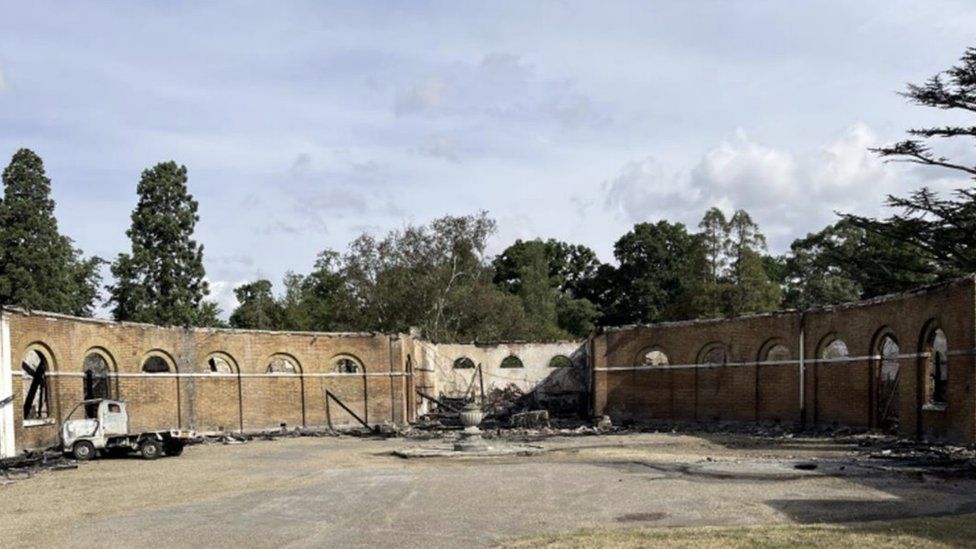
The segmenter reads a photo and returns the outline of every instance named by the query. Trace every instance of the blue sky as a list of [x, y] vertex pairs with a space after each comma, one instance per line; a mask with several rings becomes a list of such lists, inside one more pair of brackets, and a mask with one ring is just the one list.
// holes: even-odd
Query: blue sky
[[[636, 222], [666, 219], [695, 225], [706, 207], [745, 208], [755, 216], [775, 252], [833, 220], [835, 211], [881, 213], [881, 197], [927, 184], [943, 189], [965, 184], [944, 174], [879, 163], [865, 148], [899, 139], [907, 127], [952, 120], [952, 116], [908, 105], [895, 92], [954, 63], [967, 46], [976, 44], [976, 3], [959, 1], [759, 2], [101, 2], [1, 2], [0, 7], [0, 164], [22, 146], [42, 155], [53, 183], [61, 227], [86, 253], [111, 258], [128, 247], [125, 235], [141, 170], [173, 158], [189, 168], [191, 191], [201, 203], [197, 239], [205, 245], [206, 267], [218, 301], [228, 310], [233, 285], [262, 276], [279, 283], [286, 270], [307, 271], [322, 248], [340, 249], [362, 230], [376, 233], [441, 216], [487, 210], [500, 222], [492, 252], [517, 238], [550, 237], [588, 245], [609, 261], [613, 242]], [[952, 145], [951, 154], [972, 155], [972, 148]]]

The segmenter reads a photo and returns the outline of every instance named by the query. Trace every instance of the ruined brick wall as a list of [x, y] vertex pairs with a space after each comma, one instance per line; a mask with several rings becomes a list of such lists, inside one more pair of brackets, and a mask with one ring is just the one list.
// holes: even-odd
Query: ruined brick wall
[[[406, 395], [404, 338], [398, 335], [301, 333], [204, 329], [180, 329], [7, 310], [3, 313], [9, 325], [17, 448], [21, 449], [45, 447], [58, 443], [58, 424], [77, 402], [84, 398], [85, 377], [83, 371], [86, 356], [96, 352], [109, 365], [109, 396], [126, 401], [132, 431], [180, 427], [209, 431], [254, 431], [289, 426], [355, 425], [355, 420], [331, 399], [327, 409], [327, 390], [370, 424], [407, 422], [409, 418]], [[49, 420], [24, 420], [22, 414], [24, 394], [20, 364], [30, 350], [41, 352], [49, 364]], [[338, 373], [335, 363], [337, 357], [347, 357], [360, 365], [356, 373]], [[159, 357], [167, 366], [167, 372], [147, 373], [142, 367], [150, 356]], [[268, 373], [269, 363], [284, 356], [296, 371]], [[229, 365], [225, 372], [212, 372], [208, 359], [216, 354]]]
[[[9, 373], [0, 380], [0, 388], [10, 385], [14, 401], [0, 409], [2, 413], [16, 412], [14, 424], [0, 423], [0, 437], [12, 429], [18, 450], [56, 445], [59, 423], [84, 396], [86, 356], [99, 356], [109, 372], [105, 392], [128, 403], [132, 430], [184, 427], [205, 431], [253, 431], [295, 426], [354, 425], [356, 420], [333, 401], [337, 398], [370, 424], [411, 422], [428, 410], [429, 403], [416, 394], [459, 396], [472, 387], [476, 370], [454, 367], [460, 357], [482, 365], [487, 392], [513, 384], [546, 399], [576, 392], [578, 403], [617, 420], [760, 421], [810, 425], [893, 426], [904, 435], [976, 443], [974, 384], [976, 379], [976, 290], [973, 277], [919, 291], [836, 307], [739, 318], [605, 329], [583, 342], [438, 345], [410, 335], [302, 333], [170, 328], [7, 310], [0, 315], [0, 363]], [[21, 413], [25, 391], [21, 363], [29, 351], [41, 354], [50, 367], [48, 418], [25, 420]], [[938, 328], [947, 340], [947, 388], [944, 401], [934, 406], [926, 394], [931, 335]], [[898, 345], [886, 364], [897, 363], [899, 375], [891, 391], [882, 381], [881, 343], [888, 337]], [[846, 355], [826, 358], [823, 350], [834, 340], [845, 342]], [[339, 357], [359, 365], [353, 374], [336, 370]], [[573, 367], [556, 368], [549, 365], [554, 356], [567, 356]], [[150, 374], [142, 369], [151, 356], [164, 371]], [[501, 368], [503, 359], [519, 357], [522, 368]], [[272, 362], [289, 364], [289, 369], [268, 372]], [[223, 366], [212, 372], [208, 360], [217, 357]]]
[[[434, 382], [430, 394], [436, 397], [448, 397], [479, 396], [483, 387], [487, 401], [500, 392], [526, 395], [532, 406], [542, 408], [559, 415], [575, 415], [586, 412], [588, 401], [588, 381], [589, 369], [584, 346], [580, 341], [561, 341], [557, 342], [498, 342], [478, 344], [436, 344], [420, 342], [424, 350], [423, 365], [430, 373]], [[518, 367], [502, 367], [504, 363]]]
[[[593, 411], [621, 420], [732, 421], [768, 421], [794, 424], [875, 427], [893, 426], [903, 435], [964, 442], [974, 442], [974, 358], [976, 314], [974, 280], [968, 278], [913, 292], [846, 305], [801, 312], [788, 312], [732, 319], [669, 323], [609, 329], [593, 336], [589, 342], [593, 365]], [[945, 404], [929, 405], [924, 389], [929, 336], [936, 328], [944, 332], [948, 347], [948, 377]], [[888, 357], [898, 365], [897, 381], [890, 391], [881, 380], [882, 352], [879, 345], [886, 336], [897, 342], [897, 356]], [[823, 350], [837, 338], [846, 344], [847, 356], [826, 359]], [[655, 349], [667, 357], [668, 365], [645, 364], [645, 356]], [[725, 356], [709, 363], [710, 350], [723, 349], [710, 357]]]

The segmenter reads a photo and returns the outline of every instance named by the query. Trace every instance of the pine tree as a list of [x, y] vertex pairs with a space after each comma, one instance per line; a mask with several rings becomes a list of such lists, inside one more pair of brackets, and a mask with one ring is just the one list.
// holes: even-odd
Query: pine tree
[[19, 149], [3, 172], [4, 196], [0, 204], [0, 303], [28, 308], [90, 317], [100, 282], [99, 270], [102, 260], [96, 257], [84, 260], [69, 238], [60, 234], [54, 213], [55, 203], [51, 196], [51, 186], [40, 157], [29, 149]]
[[543, 339], [555, 339], [567, 336], [557, 326], [557, 290], [550, 285], [549, 264], [546, 254], [545, 244], [541, 241], [532, 241], [524, 251], [524, 260], [518, 272], [520, 282], [517, 293], [522, 302], [523, 309], [532, 329], [534, 338]]
[[708, 266], [708, 275], [712, 283], [717, 283], [721, 277], [725, 275], [728, 265], [727, 256], [730, 233], [729, 222], [722, 211], [715, 206], [707, 210], [699, 224], [701, 240]]
[[[886, 205], [898, 212], [884, 220], [853, 215], [843, 216], [848, 222], [883, 239], [896, 241], [912, 250], [921, 259], [898, 267], [898, 277], [929, 279], [935, 273], [936, 278], [947, 279], [976, 271], [976, 188], [968, 184], [945, 197], [925, 186], [904, 197], [888, 196]], [[964, 177], [976, 181], [976, 164], [964, 155], [952, 160], [937, 152], [943, 141], [959, 141], [966, 147], [976, 135], [972, 117], [976, 112], [976, 48], [971, 47], [966, 50], [958, 64], [932, 77], [921, 85], [911, 84], [902, 95], [914, 104], [950, 112], [967, 121], [953, 125], [931, 126], [908, 130], [909, 139], [872, 150], [887, 161], [904, 162], [948, 170], [947, 174]]]
[[722, 316], [726, 311], [725, 303], [730, 289], [728, 280], [730, 241], [730, 228], [729, 221], [721, 210], [714, 206], [706, 211], [698, 226], [700, 231], [696, 236], [696, 244], [688, 261], [693, 265], [697, 265], [698, 270], [686, 284], [687, 312], [694, 318], [710, 318]]
[[169, 161], [144, 171], [137, 189], [139, 200], [131, 216], [132, 224], [127, 233], [131, 241], [131, 253], [119, 255], [111, 268], [117, 284], [109, 287], [114, 317], [119, 320], [127, 320], [167, 325], [196, 326], [216, 323], [216, 306], [204, 301], [209, 291], [203, 264], [203, 247], [195, 242], [192, 237], [196, 223], [199, 219], [197, 203], [188, 192], [186, 167]]
[[725, 312], [727, 316], [736, 316], [749, 313], [769, 312], [778, 308], [782, 299], [781, 289], [768, 277], [763, 258], [767, 250], [765, 237], [761, 233], [758, 227], [746, 211], [737, 210], [729, 222], [727, 247], [730, 265], [729, 280], [729, 287], [725, 293]]

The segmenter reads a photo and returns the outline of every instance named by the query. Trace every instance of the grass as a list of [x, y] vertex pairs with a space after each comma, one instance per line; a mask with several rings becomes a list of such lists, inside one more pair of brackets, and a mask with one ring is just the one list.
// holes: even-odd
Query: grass
[[787, 525], [744, 527], [692, 527], [582, 530], [571, 533], [534, 536], [510, 541], [501, 545], [507, 549], [542, 549], [599, 548], [622, 549], [656, 547], [732, 548], [743, 547], [842, 547], [848, 549], [856, 547], [930, 548], [976, 546], [976, 513], [952, 516], [929, 518], [919, 518], [845, 525]]

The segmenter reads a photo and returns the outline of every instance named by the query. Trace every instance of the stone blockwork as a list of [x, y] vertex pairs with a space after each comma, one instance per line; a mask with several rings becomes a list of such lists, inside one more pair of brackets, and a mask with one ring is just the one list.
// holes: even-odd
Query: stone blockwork
[[789, 424], [891, 428], [904, 435], [969, 443], [976, 442], [974, 427], [974, 349], [976, 345], [976, 294], [972, 277], [916, 291], [833, 307], [722, 320], [668, 323], [607, 329], [589, 338], [593, 370], [593, 409], [596, 414], [607, 414], [617, 420], [718, 421], [764, 421]]
[[499, 392], [527, 395], [531, 404], [548, 410], [555, 415], [585, 415], [587, 411], [589, 388], [589, 370], [585, 345], [578, 341], [544, 342], [504, 342], [473, 344], [436, 344], [417, 340], [418, 355], [431, 375], [433, 382], [429, 388], [431, 396], [463, 397], [467, 395], [480, 397], [483, 390], [487, 400]]

